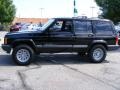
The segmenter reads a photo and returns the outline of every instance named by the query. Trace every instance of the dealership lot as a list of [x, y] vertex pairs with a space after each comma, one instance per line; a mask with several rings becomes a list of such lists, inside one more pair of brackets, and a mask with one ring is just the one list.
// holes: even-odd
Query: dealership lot
[[65, 53], [55, 54], [43, 54], [39, 56], [36, 57], [36, 59], [31, 65], [27, 66], [18, 66], [14, 64], [11, 58], [11, 56], [2, 51], [2, 49], [1, 48], [0, 59], [0, 90], [120, 90], [120, 85], [119, 87], [120, 81], [120, 67], [119, 69], [120, 63], [120, 50], [119, 50], [115, 52], [109, 52], [105, 62], [99, 64], [95, 64], [89, 63], [85, 57], [81, 57], [74, 53], [70, 53], [64, 54]]
[[[11, 55], [7, 54], [0, 48], [0, 90], [120, 90], [120, 50], [118, 50], [114, 52], [109, 52], [105, 61], [102, 63], [97, 64], [89, 63], [87, 58], [78, 56], [76, 53], [70, 53], [64, 54], [66, 53], [52, 54], [41, 54], [40, 56], [36, 56], [36, 59], [31, 65], [27, 66], [16, 66], [12, 60]], [[1, 37], [2, 39], [2, 41], [5, 34], [4, 32]]]

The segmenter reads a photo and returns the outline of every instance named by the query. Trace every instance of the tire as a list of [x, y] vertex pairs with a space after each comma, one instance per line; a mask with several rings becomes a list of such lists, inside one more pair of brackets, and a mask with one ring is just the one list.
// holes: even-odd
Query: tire
[[12, 56], [15, 63], [19, 65], [28, 65], [33, 61], [35, 54], [34, 56], [34, 51], [33, 50], [30, 46], [26, 45], [20, 45], [16, 47], [13, 49], [13, 51]]
[[90, 50], [88, 54], [89, 56], [90, 61], [94, 63], [100, 63], [105, 60], [106, 56], [106, 48], [102, 45], [96, 45], [94, 46], [93, 46], [91, 50]]

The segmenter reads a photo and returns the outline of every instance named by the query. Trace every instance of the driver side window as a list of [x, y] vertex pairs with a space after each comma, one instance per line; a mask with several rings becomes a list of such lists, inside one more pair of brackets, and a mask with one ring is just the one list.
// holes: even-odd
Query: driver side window
[[58, 22], [57, 20], [51, 28], [50, 27], [50, 32], [71, 32], [72, 30], [72, 25], [73, 27], [72, 22], [73, 21], [68, 21], [58, 20]]
[[56, 21], [52, 27], [50, 29], [51, 32], [57, 32], [61, 31], [63, 25], [63, 21]]

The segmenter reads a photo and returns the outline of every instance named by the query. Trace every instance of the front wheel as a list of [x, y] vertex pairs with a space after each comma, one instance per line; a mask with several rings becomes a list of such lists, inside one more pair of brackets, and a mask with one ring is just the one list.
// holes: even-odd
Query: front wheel
[[13, 49], [13, 51], [12, 56], [14, 61], [15, 61], [16, 64], [21, 65], [29, 65], [33, 59], [34, 57], [34, 52], [32, 48], [30, 46], [26, 45], [20, 45], [16, 47]]
[[91, 62], [95, 63], [99, 63], [105, 60], [106, 56], [106, 48], [102, 45], [97, 45], [93, 46], [93, 47], [89, 52], [89, 58], [91, 61]]

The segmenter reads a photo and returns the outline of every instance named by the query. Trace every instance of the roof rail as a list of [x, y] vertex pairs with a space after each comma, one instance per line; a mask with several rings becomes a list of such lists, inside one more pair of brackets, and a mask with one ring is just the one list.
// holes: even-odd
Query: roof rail
[[79, 16], [75, 17], [73, 17], [71, 18], [78, 19], [88, 19], [87, 16]]

